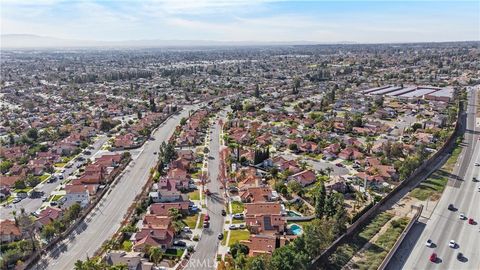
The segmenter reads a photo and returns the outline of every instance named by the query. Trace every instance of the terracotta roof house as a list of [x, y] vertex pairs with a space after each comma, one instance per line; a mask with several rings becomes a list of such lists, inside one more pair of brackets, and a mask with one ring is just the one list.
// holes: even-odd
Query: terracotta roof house
[[266, 255], [271, 255], [273, 252], [277, 247], [277, 238], [276, 236], [268, 235], [250, 235], [249, 240], [243, 240], [239, 242], [249, 247], [249, 256], [254, 256], [268, 254]]
[[243, 202], [250, 203], [263, 202], [267, 202], [276, 200], [277, 198], [273, 193], [272, 189], [269, 187], [248, 187], [245, 191], [241, 192], [240, 193], [240, 197], [242, 201]]
[[173, 229], [143, 227], [139, 232], [135, 233], [132, 237], [134, 241], [133, 250], [138, 252], [142, 252], [147, 245], [152, 246], [157, 246], [163, 249], [167, 249], [173, 245], [174, 233]]
[[63, 210], [59, 208], [55, 207], [50, 207], [50, 206], [41, 211], [38, 217], [35, 222], [36, 222], [36, 224], [37, 228], [41, 228], [44, 226], [49, 224], [55, 220], [62, 217], [63, 215]]
[[4, 220], [0, 221], [0, 242], [3, 243], [7, 243], [15, 241], [22, 239], [22, 233], [20, 229], [17, 225], [15, 221], [7, 219], [8, 220]]
[[21, 176], [0, 176], [0, 187], [14, 188], [13, 187], [15, 183], [15, 182], [21, 179]]
[[150, 205], [150, 214], [156, 215], [159, 216], [168, 216], [169, 214], [169, 209], [179, 209], [181, 213], [187, 214], [189, 213], [189, 209], [190, 201], [182, 201], [178, 202], [170, 202], [154, 203]]
[[261, 203], [245, 203], [245, 220], [247, 228], [253, 233], [257, 234], [261, 233], [265, 233], [272, 234], [281, 233], [285, 230], [286, 226], [286, 220], [282, 213], [282, 209], [280, 203], [276, 202], [265, 202]]
[[75, 203], [79, 203], [82, 208], [86, 207], [89, 203], [91, 195], [95, 194], [98, 187], [97, 185], [75, 185], [69, 184], [65, 186], [66, 195], [63, 199], [62, 209], [66, 209], [68, 208]]
[[295, 181], [299, 183], [304, 187], [309, 185], [315, 182], [316, 181], [316, 177], [315, 173], [311, 170], [305, 170], [295, 174], [288, 177], [289, 181]]

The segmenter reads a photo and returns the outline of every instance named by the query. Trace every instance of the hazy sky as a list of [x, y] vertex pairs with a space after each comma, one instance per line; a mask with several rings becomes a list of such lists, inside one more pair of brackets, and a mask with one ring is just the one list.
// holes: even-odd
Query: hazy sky
[[1, 34], [32, 34], [72, 39], [115, 41], [141, 39], [187, 40], [250, 41], [308, 41], [329, 42], [344, 41], [367, 42], [444, 41], [457, 40], [480, 40], [480, 1], [476, 0], [462, 2], [457, 1], [315, 1], [223, 0], [117, 0], [73, 0], [69, 1], [47, 0], [1, 0]]

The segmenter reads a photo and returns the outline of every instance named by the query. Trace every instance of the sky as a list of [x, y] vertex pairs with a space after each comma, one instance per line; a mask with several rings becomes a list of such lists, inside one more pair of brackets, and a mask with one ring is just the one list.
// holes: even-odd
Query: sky
[[277, 41], [349, 42], [370, 43], [449, 41], [480, 40], [480, 1], [435, 1], [431, 0], [415, 1], [372, 1], [350, 0], [329, 1], [315, 0], [306, 1], [268, 0], [78, 0], [63, 1], [58, 0], [0, 0], [0, 26], [1, 34], [31, 34], [68, 39], [107, 41], [140, 40], [192, 40], [272, 42]]

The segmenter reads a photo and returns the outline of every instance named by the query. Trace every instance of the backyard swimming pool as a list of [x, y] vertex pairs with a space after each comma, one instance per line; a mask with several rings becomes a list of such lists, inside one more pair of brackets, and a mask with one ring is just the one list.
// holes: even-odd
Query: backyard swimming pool
[[301, 226], [300, 228], [300, 226], [296, 224], [292, 224], [290, 227], [291, 232], [295, 235], [299, 235], [303, 233], [303, 230]]

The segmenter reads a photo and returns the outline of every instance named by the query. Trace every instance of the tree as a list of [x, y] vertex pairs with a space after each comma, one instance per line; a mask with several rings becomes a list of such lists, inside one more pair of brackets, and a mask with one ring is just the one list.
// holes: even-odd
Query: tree
[[38, 130], [35, 128], [32, 128], [28, 129], [26, 134], [28, 138], [29, 138], [34, 141], [36, 141], [38, 138]]
[[337, 237], [344, 233], [345, 232], [347, 228], [348, 216], [346, 211], [343, 205], [337, 205], [333, 219], [335, 223], [333, 227], [333, 234]]
[[260, 93], [259, 86], [260, 85], [256, 84], [255, 93], [254, 95], [257, 99], [258, 98], [260, 97]]
[[249, 252], [249, 247], [245, 245], [238, 242], [233, 243], [235, 244], [230, 245], [230, 252], [232, 256], [234, 259], [240, 254], [247, 255]]
[[182, 117], [180, 121], [180, 125], [183, 126], [187, 123], [187, 119], [184, 117]]
[[182, 218], [182, 214], [178, 211], [180, 210], [176, 208], [172, 208], [168, 209], [169, 218], [170, 217], [171, 217], [173, 221], [178, 221]]
[[298, 194], [301, 190], [302, 192], [302, 185], [298, 182], [294, 180], [290, 181], [287, 184], [288, 191], [291, 193]]
[[293, 143], [289, 145], [289, 150], [294, 151], [294, 152], [298, 151], [298, 147], [297, 144]]
[[12, 162], [8, 160], [5, 160], [0, 163], [0, 172], [3, 174], [7, 173], [9, 169], [13, 166], [13, 163]]
[[163, 255], [163, 251], [158, 247], [152, 247], [151, 249], [150, 247], [148, 254], [149, 252], [149, 260], [153, 262], [156, 267], [158, 264], [162, 259]]
[[302, 251], [295, 248], [293, 244], [298, 241], [297, 239], [293, 241], [295, 242], [288, 245], [283, 246], [275, 250], [272, 255], [271, 262], [271, 266], [273, 269], [292, 270], [305, 269], [305, 265], [308, 263], [308, 259]]
[[56, 230], [51, 224], [48, 224], [43, 227], [41, 232], [41, 236], [48, 241], [49, 241], [55, 236]]
[[304, 227], [304, 236], [302, 237], [304, 240], [304, 250], [308, 255], [310, 259], [315, 257], [323, 252], [323, 250], [327, 248], [333, 240], [333, 222], [323, 219], [315, 219], [309, 224]]
[[74, 270], [87, 270], [86, 266], [83, 261], [79, 260], [77, 260], [74, 265]]
[[324, 215], [325, 206], [326, 194], [326, 190], [323, 181], [321, 181], [315, 197], [315, 214], [316, 218], [322, 218]]
[[68, 209], [66, 214], [65, 217], [69, 222], [73, 221], [78, 218], [79, 215], [81, 211], [81, 207], [79, 203], [75, 203]]
[[269, 267], [270, 257], [264, 255], [261, 255], [257, 256], [250, 257], [247, 259], [246, 268], [246, 269], [251, 270], [265, 270], [269, 269]]

